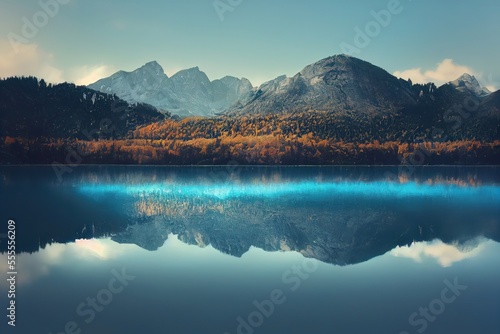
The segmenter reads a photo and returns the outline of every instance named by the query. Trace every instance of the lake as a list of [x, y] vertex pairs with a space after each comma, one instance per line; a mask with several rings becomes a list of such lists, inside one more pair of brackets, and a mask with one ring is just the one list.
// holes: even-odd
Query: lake
[[7, 238], [9, 220], [15, 221], [16, 268], [16, 329], [7, 324], [9, 280], [0, 280], [2, 317], [1, 333], [169, 333], [244, 334], [339, 333], [481, 333], [492, 334], [500, 331], [500, 167], [246, 167], [230, 165], [219, 167], [164, 167], [80, 166], [59, 178], [52, 167], [1, 167], [0, 272], [8, 279]]

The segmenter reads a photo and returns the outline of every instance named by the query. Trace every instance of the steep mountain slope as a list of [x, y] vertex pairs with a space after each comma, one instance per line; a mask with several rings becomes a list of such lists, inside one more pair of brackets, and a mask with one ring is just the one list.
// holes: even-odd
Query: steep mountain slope
[[483, 105], [487, 108], [493, 112], [500, 113], [500, 90], [496, 91], [497, 92], [492, 93], [483, 99]]
[[88, 86], [90, 88], [109, 94], [115, 94], [124, 100], [130, 102], [144, 102], [152, 99], [156, 99], [160, 100], [164, 97], [153, 94], [162, 88], [170, 82], [160, 65], [155, 62], [151, 62], [132, 72], [119, 71], [108, 78], [102, 79], [95, 83]]
[[138, 102], [150, 104], [161, 110], [167, 111], [180, 116], [212, 116], [218, 113], [223, 112], [240, 99], [247, 96], [252, 89], [251, 83], [246, 79], [240, 79], [233, 77], [225, 77], [218, 80], [210, 81], [206, 74], [197, 67], [180, 71], [170, 78], [165, 74], [163, 69], [157, 62], [153, 61], [132, 72], [120, 71], [107, 78], [101, 79], [87, 87], [107, 93], [112, 93], [129, 102]]
[[410, 83], [392, 76], [384, 70], [369, 63], [356, 58], [344, 55], [338, 55], [326, 58], [306, 67], [294, 76], [290, 78], [283, 76], [265, 83], [255, 90], [246, 102], [235, 107], [230, 111], [237, 114], [254, 113], [297, 112], [311, 110], [330, 111], [348, 113], [352, 112], [377, 113], [391, 113], [400, 109], [417, 103], [416, 96], [412, 92]]
[[362, 60], [345, 55], [335, 55], [321, 60], [308, 66], [292, 77], [281, 76], [265, 83], [250, 93], [247, 100], [240, 101], [228, 111], [226, 115], [239, 115], [306, 112], [311, 110], [328, 112], [362, 121], [370, 122], [373, 117], [390, 117], [411, 113], [423, 121], [434, 122], [449, 109], [459, 105], [474, 103], [481, 114], [489, 114], [492, 105], [485, 102], [490, 93], [486, 88], [482, 87], [474, 76], [465, 74], [456, 80], [438, 88], [432, 83], [423, 85], [397, 78], [380, 68]]

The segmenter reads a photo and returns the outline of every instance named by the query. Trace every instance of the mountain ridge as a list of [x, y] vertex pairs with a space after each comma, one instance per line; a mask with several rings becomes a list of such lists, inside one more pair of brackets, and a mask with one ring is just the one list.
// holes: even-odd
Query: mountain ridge
[[345, 55], [335, 55], [306, 66], [302, 70], [292, 77], [281, 76], [276, 79], [262, 84], [242, 108], [233, 108], [230, 113], [242, 114], [249, 113], [263, 113], [285, 111], [306, 111], [310, 109], [325, 111], [358, 111], [363, 110], [367, 112], [382, 111], [390, 113], [416, 103], [415, 99], [411, 96], [411, 86], [406, 81], [396, 78], [381, 68], [360, 59]]
[[[488, 90], [480, 85], [475, 77], [465, 74], [456, 80], [437, 87], [434, 83], [420, 84], [414, 84], [409, 80], [398, 78], [379, 67], [363, 60], [347, 55], [335, 55], [320, 60], [305, 67], [293, 77], [282, 76], [264, 83], [252, 92], [248, 100], [232, 107], [226, 114], [231, 115], [261, 114], [287, 112], [304, 112], [310, 110], [324, 111], [347, 115], [355, 113], [369, 117], [376, 115], [383, 116], [392, 116], [400, 112], [411, 110], [431, 109], [437, 112], [450, 108], [455, 104], [461, 104], [469, 98], [476, 98], [478, 106], [491, 94]], [[454, 89], [449, 91], [449, 85]]]
[[106, 93], [115, 94], [129, 103], [137, 102], [150, 104], [162, 111], [167, 111], [183, 117], [190, 116], [214, 116], [218, 113], [225, 111], [228, 107], [238, 101], [241, 97], [246, 95], [253, 87], [248, 79], [229, 76], [211, 81], [205, 73], [197, 66], [179, 71], [169, 78], [157, 61], [150, 61], [136, 70], [129, 72], [119, 71], [108, 77], [101, 79], [87, 87]]
[[[361, 59], [343, 54], [327, 57], [304, 67], [301, 71], [290, 77], [282, 75], [263, 83], [254, 88], [248, 79], [228, 76], [210, 81], [207, 75], [197, 66], [179, 71], [169, 78], [157, 61], [152, 61], [131, 72], [120, 71], [107, 78], [102, 79], [87, 87], [108, 93], [112, 93], [129, 102], [139, 102], [151, 104], [160, 110], [168, 111], [181, 117], [194, 116], [241, 115], [275, 113], [303, 112], [309, 110], [325, 111], [346, 114], [358, 113], [370, 117], [374, 115], [384, 115], [389, 116], [404, 110], [428, 107], [435, 109], [447, 108], [465, 97], [474, 97], [482, 100], [492, 93], [486, 88], [481, 86], [475, 77], [466, 73], [456, 79], [438, 87], [432, 83], [423, 84], [414, 84], [409, 80], [398, 78], [379, 67]], [[453, 91], [448, 91], [447, 85], [453, 87]]]

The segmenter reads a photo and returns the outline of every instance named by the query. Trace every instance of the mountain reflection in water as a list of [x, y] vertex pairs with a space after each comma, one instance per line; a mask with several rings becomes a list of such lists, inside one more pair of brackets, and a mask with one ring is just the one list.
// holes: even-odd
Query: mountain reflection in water
[[[459, 258], [469, 256], [478, 246], [478, 237], [500, 241], [500, 189], [497, 168], [421, 168], [409, 175], [395, 168], [325, 168], [236, 168], [218, 168], [82, 167], [75, 171], [60, 184], [50, 168], [34, 168], [22, 174], [16, 169], [2, 168], [3, 191], [10, 194], [2, 205], [19, 213], [16, 218], [20, 223], [19, 244], [22, 251], [32, 252], [53, 242], [65, 242], [94, 237], [107, 237], [118, 243], [131, 243], [152, 251], [162, 246], [169, 235], [176, 235], [181, 242], [202, 247], [210, 245], [218, 251], [240, 257], [253, 246], [268, 251], [296, 251], [305, 256], [336, 265], [344, 265], [363, 262], [392, 250], [393, 254], [417, 259], [424, 255], [446, 253], [448, 258], [439, 263], [446, 265]], [[38, 203], [30, 213], [21, 209], [22, 203]]]

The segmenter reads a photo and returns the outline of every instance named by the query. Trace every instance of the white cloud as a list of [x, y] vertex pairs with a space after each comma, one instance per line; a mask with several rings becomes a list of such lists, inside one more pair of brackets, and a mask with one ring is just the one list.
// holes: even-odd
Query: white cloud
[[95, 82], [105, 77], [107, 77], [115, 72], [114, 67], [105, 65], [89, 66], [85, 65], [86, 66], [77, 67], [71, 71], [71, 77], [70, 81], [78, 85], [87, 85]]
[[5, 50], [0, 58], [0, 77], [21, 76], [36, 76], [40, 78], [44, 78], [47, 82], [56, 83], [64, 81], [63, 76], [63, 71], [53, 65], [53, 55], [42, 50], [35, 44], [19, 44], [17, 52], [7, 43], [4, 44], [0, 43], [0, 49]]
[[0, 42], [0, 49], [4, 50], [0, 59], [0, 78], [4, 77], [19, 76], [35, 76], [50, 83], [60, 83], [65, 81], [72, 82], [78, 85], [86, 85], [108, 76], [114, 72], [113, 66], [103, 65], [87, 65], [79, 66], [64, 70], [55, 65], [54, 55], [45, 51], [36, 44], [21, 44], [17, 45], [17, 50], [14, 50], [8, 43]]
[[471, 67], [456, 64], [452, 59], [444, 59], [443, 61], [437, 64], [435, 69], [424, 70], [421, 68], [416, 68], [400, 71], [395, 71], [392, 75], [405, 79], [411, 79], [413, 83], [419, 83], [424, 84], [429, 82], [433, 82], [438, 86], [454, 80], [461, 76], [462, 74], [467, 73], [471, 75], [478, 75]]

